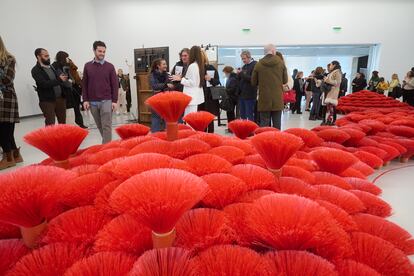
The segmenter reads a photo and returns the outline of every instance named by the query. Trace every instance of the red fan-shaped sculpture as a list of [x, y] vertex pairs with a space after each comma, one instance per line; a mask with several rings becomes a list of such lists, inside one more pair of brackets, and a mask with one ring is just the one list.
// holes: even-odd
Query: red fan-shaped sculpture
[[254, 132], [255, 135], [265, 132], [272, 131], [280, 131], [279, 129], [272, 127], [258, 127]]
[[138, 256], [148, 250], [152, 249], [151, 230], [147, 227], [139, 222], [133, 217], [127, 214], [123, 214], [115, 218], [104, 226], [97, 234], [94, 249], [95, 252], [118, 251], [127, 253]]
[[262, 168], [258, 166], [247, 164], [239, 164], [231, 168], [230, 173], [231, 174], [241, 179], [245, 182], [247, 186], [247, 190], [266, 189], [271, 188], [276, 181], [274, 175], [267, 170]]
[[200, 140], [207, 143], [208, 144], [212, 147], [217, 147], [222, 145], [222, 138], [220, 135], [211, 133], [198, 133], [192, 136], [191, 137], [191, 138]]
[[325, 184], [328, 185], [332, 185], [345, 190], [349, 190], [352, 189], [352, 185], [351, 185], [341, 177], [327, 172], [323, 172], [317, 171], [318, 172], [313, 172], [313, 174], [316, 178], [315, 179], [315, 185], [321, 185]]
[[171, 248], [156, 249], [148, 251], [141, 256], [135, 263], [132, 269], [128, 275], [133, 276], [153, 275], [178, 276], [198, 276], [197, 272], [194, 268], [190, 260], [191, 256], [187, 250], [181, 248], [173, 247], [169, 247]]
[[348, 235], [340, 227], [327, 210], [314, 201], [294, 195], [278, 194], [265, 196], [255, 201], [247, 217], [249, 223], [256, 241], [279, 250], [309, 250], [321, 256], [330, 260], [338, 260], [352, 255], [352, 249]]
[[153, 140], [157, 140], [157, 138], [149, 135], [145, 135], [147, 136], [140, 136], [127, 139], [120, 142], [120, 147], [124, 148], [129, 149], [129, 150], [142, 143]]
[[50, 221], [47, 231], [42, 240], [45, 243], [67, 242], [87, 245], [91, 245], [94, 243], [97, 232], [108, 222], [109, 218], [107, 217], [92, 206], [86, 206], [82, 207], [79, 207], [65, 212]]
[[45, 246], [33, 251], [20, 259], [20, 260], [7, 275], [13, 276], [24, 275], [63, 275], [68, 268], [74, 263], [88, 255], [88, 249], [84, 246], [78, 244], [66, 243], [53, 243]]
[[200, 111], [196, 112], [192, 112], [188, 114], [183, 117], [183, 120], [191, 126], [194, 130], [199, 131], [205, 131], [210, 123], [214, 120], [215, 116], [211, 113], [206, 111]]
[[272, 265], [274, 270], [274, 275], [336, 275], [335, 266], [328, 261], [320, 257], [305, 251], [284, 250], [282, 251], [272, 251], [266, 254], [265, 256]]
[[340, 128], [340, 130], [345, 132], [346, 133], [351, 137], [346, 141], [347, 145], [354, 145], [357, 143], [366, 136], [366, 135], [367, 134], [362, 131], [355, 128], [351, 128], [345, 127], [344, 128]]
[[236, 235], [235, 240], [238, 244], [246, 247], [251, 246], [253, 242], [252, 233], [246, 220], [246, 217], [248, 212], [253, 205], [249, 203], [236, 203], [226, 206], [223, 210], [226, 214], [229, 220], [229, 222]]
[[362, 179], [358, 178], [348, 177], [346, 177], [342, 179], [352, 186], [352, 189], [356, 190], [360, 190], [366, 192], [368, 192], [374, 195], [380, 195], [382, 192], [381, 188], [380, 188], [374, 184], [367, 180]]
[[159, 153], [161, 154], [170, 155], [172, 150], [172, 143], [164, 140], [157, 139], [155, 140], [148, 141], [141, 143], [130, 150], [128, 155], [130, 156], [145, 153]]
[[316, 171], [318, 168], [316, 164], [313, 160], [303, 159], [292, 157], [286, 163], [286, 165], [292, 166], [296, 166], [306, 170], [310, 172]]
[[370, 193], [358, 190], [350, 190], [353, 194], [357, 196], [363, 203], [366, 208], [365, 212], [369, 214], [370, 214], [382, 217], [387, 217], [391, 215], [392, 208], [389, 204], [380, 198]]
[[99, 171], [98, 170], [100, 166], [98, 165], [89, 164], [85, 164], [83, 165], [82, 165], [75, 167], [72, 168], [71, 171], [76, 173], [79, 176], [81, 176], [93, 173], [97, 171]]
[[216, 155], [225, 159], [231, 163], [234, 164], [239, 164], [244, 163], [245, 155], [244, 151], [238, 148], [231, 146], [222, 146], [211, 149], [208, 153]]
[[261, 198], [268, 195], [274, 194], [276, 192], [269, 190], [260, 189], [258, 190], [252, 190], [247, 192], [238, 198], [238, 203], [252, 203], [260, 198]]
[[386, 130], [386, 125], [383, 123], [377, 120], [371, 119], [366, 119], [359, 121], [359, 123], [357, 124], [364, 126], [368, 126], [372, 129], [368, 132], [371, 134], [374, 134], [378, 132], [383, 131], [385, 128]]
[[226, 244], [230, 244], [234, 239], [234, 234], [229, 222], [224, 212], [219, 210], [204, 208], [200, 208], [198, 209], [190, 210], [181, 217], [176, 226], [177, 232], [177, 236], [175, 242], [175, 246], [184, 248], [190, 251], [197, 252], [204, 250], [213, 245]]
[[208, 152], [211, 148], [209, 144], [200, 140], [191, 138], [185, 138], [174, 141], [172, 145], [172, 149], [170, 155], [171, 156], [178, 159], [184, 159], [192, 155]]
[[349, 232], [358, 230], [358, 227], [352, 216], [351, 216], [344, 210], [338, 206], [327, 201], [323, 200], [317, 200], [318, 204], [327, 209], [332, 216], [345, 231]]
[[347, 169], [358, 161], [358, 160], [353, 154], [339, 150], [330, 148], [324, 149], [319, 149], [312, 151], [311, 155], [314, 160], [318, 165], [321, 170], [336, 174], [339, 174]]
[[367, 265], [355, 261], [348, 259], [350, 260], [344, 260], [336, 263], [336, 269], [339, 273], [339, 275], [356, 276], [382, 276], [377, 271]]
[[255, 130], [259, 127], [255, 122], [248, 120], [237, 119], [232, 121], [228, 124], [229, 129], [239, 138], [241, 139], [245, 139], [254, 133]]
[[225, 146], [233, 146], [238, 148], [244, 151], [246, 155], [246, 156], [254, 154], [257, 154], [257, 152], [249, 140], [243, 140], [236, 138], [227, 138], [222, 141], [222, 145]]
[[45, 153], [50, 157], [57, 163], [63, 166], [66, 166], [61, 162], [68, 160], [71, 154], [74, 154], [77, 150], [82, 142], [88, 134], [88, 131], [77, 126], [62, 124], [57, 124], [59, 125], [48, 126], [31, 132], [25, 135], [24, 138], [25, 142], [37, 148]]
[[388, 126], [387, 131], [397, 136], [400, 136], [409, 138], [413, 138], [414, 136], [414, 128], [412, 127], [405, 126], [399, 125], [401, 126], [393, 125], [392, 126]]
[[102, 188], [96, 196], [95, 200], [94, 201], [94, 205], [96, 209], [104, 214], [110, 215], [114, 215], [117, 213], [110, 207], [109, 203], [109, 199], [112, 193], [123, 181], [124, 180], [116, 180], [109, 183], [103, 188]]
[[156, 169], [139, 174], [130, 178], [119, 186], [112, 194], [110, 199], [110, 203], [113, 208], [119, 212], [127, 212], [141, 220], [145, 224], [150, 227], [153, 232], [154, 247], [170, 247], [174, 239], [176, 223], [183, 213], [192, 207], [202, 199], [206, 194], [208, 190], [208, 185], [200, 178], [190, 173], [181, 170], [173, 169]]
[[86, 258], [84, 258], [75, 263], [65, 272], [64, 276], [81, 276], [104, 275], [128, 275], [128, 272], [131, 270], [136, 259], [136, 257], [120, 252], [101, 252]]
[[185, 159], [188, 165], [191, 169], [194, 174], [201, 176], [212, 173], [228, 173], [233, 165], [225, 159], [216, 155], [212, 154], [204, 153], [206, 154], [201, 154], [193, 155]]
[[29, 250], [20, 239], [5, 239], [0, 241], [0, 275], [6, 275], [6, 272], [10, 270], [21, 258], [29, 252]]
[[67, 206], [72, 207], [72, 208], [82, 206], [94, 204], [93, 203], [97, 194], [103, 187], [115, 179], [104, 173], [97, 172], [95, 173], [89, 174], [82, 176], [76, 178], [62, 185], [62, 203]]
[[57, 215], [61, 211], [58, 207], [61, 199], [60, 190], [62, 185], [74, 178], [77, 174], [56, 167], [40, 166], [29, 166], [6, 174], [0, 175], [0, 220], [20, 227], [25, 244], [29, 247], [36, 246], [38, 237], [45, 228], [47, 224], [47, 220]]
[[150, 129], [149, 127], [141, 124], [127, 124], [117, 127], [115, 130], [117, 133], [123, 140], [128, 139], [134, 137], [147, 135], [149, 133]]
[[209, 186], [208, 194], [203, 198], [202, 202], [205, 206], [214, 208], [221, 209], [230, 204], [235, 202], [239, 196], [246, 192], [247, 186], [245, 182], [239, 178], [229, 174], [213, 173], [201, 177]]
[[375, 171], [374, 169], [365, 163], [361, 161], [356, 162], [358, 163], [353, 164], [350, 168], [354, 169], [358, 171], [363, 174], [363, 175], [367, 177], [368, 176], [374, 173]]
[[343, 177], [353, 177], [363, 179], [367, 178], [366, 177], [366, 176], [358, 170], [355, 169], [351, 167], [339, 174], [339, 175]]
[[324, 140], [330, 142], [335, 142], [341, 144], [351, 138], [351, 136], [347, 133], [346, 132], [339, 129], [331, 128], [333, 129], [320, 130], [322, 131], [317, 132], [317, 135]]
[[90, 164], [102, 165], [112, 160], [120, 157], [127, 156], [129, 152], [129, 150], [124, 148], [119, 147], [117, 148], [112, 148], [100, 151], [100, 152], [91, 155], [87, 158], [87, 162]]
[[282, 172], [282, 176], [285, 177], [291, 177], [299, 179], [303, 181], [308, 184], [312, 184], [312, 186], [315, 182], [315, 176], [310, 172], [306, 170], [296, 166], [291, 166], [285, 165], [283, 168]]
[[378, 157], [374, 154], [366, 151], [358, 151], [354, 153], [355, 156], [363, 162], [375, 169], [378, 169], [382, 167], [383, 165], [383, 159], [382, 159]]
[[291, 134], [282, 132], [265, 132], [260, 134], [253, 137], [251, 141], [255, 148], [265, 161], [267, 166], [276, 176], [280, 176], [281, 172], [280, 171], [281, 167], [285, 164], [292, 155], [296, 153], [299, 148], [303, 146], [303, 142], [301, 138]]
[[201, 253], [193, 259], [196, 271], [198, 271], [198, 276], [225, 275], [237, 275], [266, 276], [275, 275], [269, 262], [256, 252], [250, 249], [244, 247], [228, 245], [220, 245], [211, 247]]
[[266, 164], [262, 157], [258, 154], [253, 154], [255, 155], [250, 155], [245, 157], [245, 164], [249, 164], [259, 166], [263, 168], [267, 168]]
[[414, 242], [413, 238], [410, 233], [405, 230], [396, 224], [383, 218], [376, 216], [368, 214], [357, 214], [353, 216], [354, 221], [358, 224], [359, 231], [363, 232], [379, 237], [392, 243], [396, 247], [403, 251], [408, 255], [412, 255], [414, 252]]
[[0, 222], [0, 240], [7, 239], [20, 239], [21, 237], [20, 229], [17, 226], [6, 223]]
[[413, 275], [414, 269], [407, 256], [400, 250], [395, 247], [392, 243], [366, 233], [355, 232], [351, 234], [351, 239], [355, 253], [353, 259], [358, 262], [365, 264], [374, 269], [382, 275], [394, 276]]
[[275, 192], [289, 194], [294, 194], [302, 196], [307, 198], [314, 199], [318, 198], [319, 194], [317, 190], [314, 187], [299, 179], [291, 177], [280, 177], [279, 182], [274, 184], [272, 188]]
[[302, 128], [292, 128], [285, 130], [285, 132], [292, 134], [302, 139], [306, 146], [311, 148], [314, 147], [320, 146], [323, 141], [315, 132]]
[[352, 193], [336, 187], [329, 185], [318, 185], [316, 187], [320, 194], [320, 198], [336, 205], [340, 207], [350, 214], [361, 212], [365, 210], [365, 207], [363, 203], [357, 196]]
[[185, 109], [190, 102], [191, 101], [191, 97], [181, 92], [167, 92], [165, 93], [159, 93], [147, 99], [145, 103], [153, 109], [166, 121], [167, 129], [167, 137], [170, 141], [178, 139], [178, 121], [180, 117], [184, 112]]

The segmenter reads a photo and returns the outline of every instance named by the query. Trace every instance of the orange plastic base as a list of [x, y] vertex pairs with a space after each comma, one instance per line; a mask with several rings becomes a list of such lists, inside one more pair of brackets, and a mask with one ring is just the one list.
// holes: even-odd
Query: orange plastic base
[[384, 163], [384, 166], [388, 166], [391, 162], [392, 161], [388, 161]]
[[55, 166], [58, 167], [65, 169], [70, 169], [70, 165], [69, 160], [65, 160], [61, 161], [55, 161]]
[[172, 247], [174, 243], [176, 236], [176, 232], [175, 227], [174, 229], [167, 233], [160, 234], [158, 233], [152, 232], [153, 249], [154, 248], [163, 248]]
[[174, 141], [178, 139], [178, 123], [176, 122], [168, 122], [166, 123], [167, 139], [169, 141]]
[[269, 171], [270, 171], [274, 174], [275, 178], [279, 179], [281, 177], [282, 173], [282, 169], [277, 169], [279, 170], [275, 169], [269, 169]]
[[407, 163], [409, 160], [409, 158], [404, 157], [400, 157], [400, 162], [403, 163]]
[[27, 247], [31, 248], [35, 248], [38, 244], [38, 239], [47, 226], [47, 222], [45, 220], [44, 222], [36, 226], [27, 228], [25, 227], [20, 227], [20, 229], [23, 241]]

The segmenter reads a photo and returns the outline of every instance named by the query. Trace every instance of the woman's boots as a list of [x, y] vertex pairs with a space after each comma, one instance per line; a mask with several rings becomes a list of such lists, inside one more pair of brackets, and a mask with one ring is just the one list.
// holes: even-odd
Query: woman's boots
[[23, 161], [23, 159], [20, 153], [20, 148], [16, 148], [18, 149], [12, 150], [13, 156], [15, 163], [22, 163]]
[[3, 152], [3, 157], [1, 161], [0, 162], [0, 170], [6, 169], [17, 165], [15, 164], [23, 162], [23, 159], [20, 153], [20, 148], [19, 148], [6, 153]]

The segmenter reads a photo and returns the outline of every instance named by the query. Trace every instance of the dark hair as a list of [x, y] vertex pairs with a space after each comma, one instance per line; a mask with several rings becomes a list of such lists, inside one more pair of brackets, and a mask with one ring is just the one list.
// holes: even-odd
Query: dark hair
[[93, 44], [93, 50], [96, 50], [98, 46], [99, 47], [105, 47], [106, 49], [106, 46], [104, 42], [100, 41], [95, 41]]
[[66, 62], [66, 58], [70, 57], [69, 56], [68, 53], [67, 53], [63, 51], [59, 51], [56, 55], [55, 59], [60, 65], [64, 65], [68, 62]]
[[205, 74], [205, 64], [203, 55], [199, 46], [193, 46], [190, 50], [190, 58], [189, 63], [191, 64], [195, 62], [198, 64], [200, 77], [200, 82], [199, 87], [202, 87]]
[[385, 81], [386, 80], [382, 77], [378, 80], [381, 82]]
[[339, 62], [335, 60], [330, 63], [333, 65], [334, 65], [334, 69], [331, 71], [333, 71], [337, 69], [341, 69], [341, 66]]
[[223, 72], [226, 73], [230, 73], [228, 74], [233, 73], [234, 69], [234, 68], [230, 66], [226, 66], [223, 68]]
[[41, 48], [37, 48], [34, 52], [34, 54], [36, 58], [40, 55], [43, 50], [47, 51], [45, 50], [47, 49]]
[[160, 66], [163, 60], [164, 62], [165, 60], [166, 59], [158, 58], [156, 59], [152, 62], [151, 69], [151, 73], [152, 73], [157, 70], [158, 70], [158, 66]]
[[372, 74], [373, 76], [378, 77], [379, 72], [377, 71], [373, 71]]
[[188, 48], [183, 48], [179, 53], [180, 58], [181, 56], [184, 52], [185, 52], [189, 54], [190, 54], [190, 49]]
[[414, 77], [414, 71], [409, 71], [408, 74], [409, 77], [412, 78]]
[[365, 74], [361, 72], [357, 72], [359, 73], [361, 78], [365, 79]]
[[318, 75], [323, 75], [324, 73], [324, 68], [320, 66], [318, 66], [315, 70], [315, 74]]

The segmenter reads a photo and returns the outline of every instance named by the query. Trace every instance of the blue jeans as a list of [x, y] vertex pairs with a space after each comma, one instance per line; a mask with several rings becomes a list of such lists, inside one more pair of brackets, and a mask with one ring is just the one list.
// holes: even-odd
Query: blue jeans
[[313, 92], [312, 95], [312, 103], [313, 101], [312, 107], [310, 112], [310, 116], [319, 116], [319, 114], [321, 106], [321, 93], [315, 92]]
[[240, 115], [241, 119], [247, 119], [253, 121], [254, 121], [254, 111], [256, 100], [254, 99], [240, 99]]
[[151, 111], [151, 132], [153, 133], [162, 131], [165, 129], [165, 125], [164, 121], [155, 111]]

